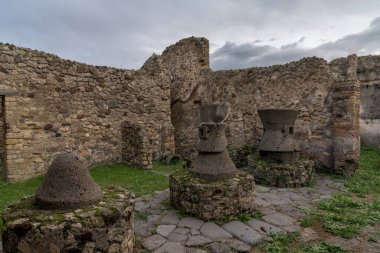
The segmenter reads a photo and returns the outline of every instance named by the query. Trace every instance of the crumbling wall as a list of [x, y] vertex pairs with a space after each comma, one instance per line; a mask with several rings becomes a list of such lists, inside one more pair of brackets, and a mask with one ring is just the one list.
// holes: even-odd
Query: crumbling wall
[[361, 103], [360, 112], [360, 134], [362, 143], [368, 145], [373, 145], [380, 146], [380, 56], [364, 56], [358, 58], [358, 67], [357, 72], [361, 85], [360, 99]]
[[198, 103], [207, 99], [205, 96], [205, 89], [211, 77], [211, 71], [209, 67], [209, 44], [207, 39], [191, 37], [180, 41], [164, 50], [161, 56], [162, 64], [166, 70], [171, 80], [170, 88], [171, 92], [171, 119], [174, 129], [175, 142], [176, 152], [184, 158], [192, 158], [196, 152], [197, 138], [198, 133], [197, 128], [199, 123], [198, 118]]
[[85, 159], [88, 165], [115, 162], [121, 161], [122, 148], [121, 123], [125, 121], [138, 122], [154, 122], [156, 128], [166, 132], [159, 137], [151, 137], [157, 140], [153, 145], [153, 155], [168, 152], [174, 152], [173, 138], [170, 134], [170, 95], [169, 77], [164, 72], [159, 61], [148, 61], [141, 70], [134, 71], [88, 65], [62, 59], [53, 55], [5, 44], [0, 44], [0, 86], [2, 90], [12, 91], [14, 95], [5, 95], [4, 100], [7, 127], [5, 135], [5, 156], [8, 179], [13, 180], [25, 178], [44, 172], [52, 159], [59, 153], [67, 151], [76, 152]]
[[[323, 58], [311, 57], [287, 64], [268, 67], [258, 67], [246, 69], [220, 71], [212, 72], [210, 82], [199, 82], [197, 89], [203, 92], [199, 96], [200, 101], [227, 102], [231, 104], [231, 114], [226, 123], [227, 127], [227, 138], [231, 146], [240, 147], [247, 145], [257, 147], [263, 131], [261, 122], [256, 111], [262, 108], [295, 108], [300, 111], [295, 125], [295, 136], [300, 144], [302, 152], [313, 159], [317, 167], [324, 170], [334, 171], [341, 174], [351, 174], [353, 169], [357, 168], [359, 152], [357, 143], [359, 139], [358, 132], [359, 127], [358, 123], [359, 97], [358, 84], [356, 76], [346, 75], [348, 71], [356, 70], [356, 56], [349, 62], [346, 57], [329, 65]], [[198, 107], [192, 105], [193, 110], [184, 110], [194, 112], [191, 117], [177, 120], [184, 122], [181, 132], [177, 132], [176, 138], [187, 138], [186, 145], [191, 145], [192, 149], [188, 149], [189, 153], [196, 151], [196, 133], [188, 134], [190, 130], [196, 129], [198, 118], [195, 112]], [[353, 144], [352, 148], [348, 150], [348, 144]], [[172, 108], [172, 120], [175, 115]], [[345, 129], [346, 134], [342, 133], [341, 129]], [[337, 119], [343, 115], [344, 119]], [[198, 91], [194, 87], [193, 92]], [[348, 168], [346, 173], [344, 167]]]
[[[197, 128], [199, 123], [198, 104], [204, 102], [228, 102], [231, 106], [231, 115], [227, 122], [227, 135], [230, 145], [237, 147], [246, 145], [257, 146], [262, 134], [262, 125], [256, 109], [272, 107], [277, 108], [295, 108], [300, 111], [295, 127], [295, 137], [299, 141], [302, 152], [314, 159], [318, 167], [344, 174], [351, 174], [358, 164], [359, 96], [358, 80], [372, 89], [361, 96], [370, 96], [374, 102], [370, 105], [362, 104], [362, 117], [370, 119], [372, 125], [377, 124], [375, 120], [378, 108], [376, 104], [380, 61], [367, 57], [352, 57], [338, 59], [330, 63], [320, 58], [312, 57], [282, 65], [267, 67], [212, 72], [209, 66], [209, 44], [207, 39], [190, 37], [166, 48], [161, 55], [152, 55], [138, 71], [86, 65], [61, 59], [56, 56], [10, 45], [0, 44], [0, 91], [12, 92], [2, 97], [5, 120], [4, 168], [10, 180], [25, 178], [44, 172], [52, 158], [64, 151], [75, 151], [85, 158], [88, 165], [111, 162], [126, 161], [149, 167], [152, 161], [175, 151], [184, 158], [191, 158], [196, 154], [198, 137]], [[128, 137], [134, 131], [122, 130], [123, 126], [140, 126], [143, 131], [137, 131], [140, 136], [146, 136], [139, 141], [149, 140], [142, 146]], [[130, 148], [136, 148], [140, 153], [130, 158]], [[134, 143], [132, 147], [127, 147], [125, 143]]]
[[213, 72], [211, 93], [213, 101], [227, 101], [232, 105], [230, 119], [226, 122], [229, 144], [237, 147], [247, 144], [257, 147], [263, 132], [263, 128], [257, 110], [267, 108], [294, 108], [299, 110], [299, 114], [295, 124], [295, 137], [300, 144], [301, 150], [316, 161], [316, 166], [327, 168], [333, 168], [332, 151], [333, 147], [332, 134], [332, 99], [331, 94], [333, 85], [328, 64], [324, 59], [313, 57], [282, 65], [278, 65], [262, 68], [252, 68], [239, 70], [219, 71]]
[[344, 58], [336, 59], [329, 64], [332, 71], [332, 77], [334, 82], [333, 89], [333, 123], [332, 127], [333, 137], [333, 142], [334, 172], [346, 176], [352, 175], [359, 165], [360, 145], [360, 83], [357, 76], [357, 64], [358, 60], [355, 54]]

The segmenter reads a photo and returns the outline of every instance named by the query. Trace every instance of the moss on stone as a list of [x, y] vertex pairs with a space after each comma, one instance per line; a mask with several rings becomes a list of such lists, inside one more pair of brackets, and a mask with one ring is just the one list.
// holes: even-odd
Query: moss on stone
[[231, 181], [232, 180], [238, 180], [243, 183], [248, 180], [249, 180], [246, 175], [246, 172], [238, 170], [236, 177], [232, 178], [232, 179], [220, 180], [210, 181], [200, 178], [195, 175], [190, 171], [185, 169], [176, 172], [171, 175], [172, 178], [177, 181], [179, 180], [184, 184], [197, 184], [204, 185], [204, 187], [208, 187], [213, 188], [218, 187], [229, 186]]
[[249, 172], [252, 173], [255, 179], [256, 183], [272, 186], [283, 187], [292, 187], [309, 186], [313, 182], [314, 166], [314, 162], [306, 157], [302, 156], [297, 162], [288, 164], [274, 163], [267, 162], [261, 159], [258, 153], [257, 153], [248, 157], [248, 167], [245, 169]]
[[35, 204], [35, 197], [31, 196], [23, 197], [19, 202], [12, 204], [3, 210], [3, 217], [5, 227], [8, 223], [13, 222], [19, 219], [26, 218], [34, 222], [44, 221], [44, 225], [50, 225], [62, 223], [65, 219], [65, 215], [69, 213], [73, 213], [75, 218], [80, 219], [80, 216], [85, 213], [92, 212], [93, 210], [95, 218], [103, 219], [101, 209], [105, 207], [115, 212], [113, 206], [108, 205], [120, 198], [120, 194], [124, 194], [128, 193], [125, 189], [118, 187], [111, 187], [103, 189], [104, 197], [100, 202], [95, 205], [92, 205], [88, 207], [74, 210], [46, 210], [38, 208]]

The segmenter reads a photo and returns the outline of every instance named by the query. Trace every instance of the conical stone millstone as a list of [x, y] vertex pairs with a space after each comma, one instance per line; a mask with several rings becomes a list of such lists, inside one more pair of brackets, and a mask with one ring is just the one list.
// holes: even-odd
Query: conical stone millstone
[[69, 153], [57, 156], [47, 171], [47, 172], [41, 185], [36, 192], [35, 196], [37, 205], [43, 209], [72, 209], [85, 207], [97, 203], [102, 199], [103, 195], [102, 191], [92, 178], [88, 170], [73, 154]]

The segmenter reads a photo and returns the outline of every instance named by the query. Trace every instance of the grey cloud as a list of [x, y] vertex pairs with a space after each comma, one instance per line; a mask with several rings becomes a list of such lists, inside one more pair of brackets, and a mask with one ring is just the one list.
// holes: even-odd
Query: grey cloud
[[[338, 0], [305, 1], [301, 0], [284, 1], [272, 0], [207, 0], [164, 0], [160, 1], [148, 0], [35, 0], [31, 1], [17, 0], [0, 0], [0, 41], [57, 54], [62, 57], [92, 64], [129, 68], [139, 68], [152, 53], [159, 53], [167, 46], [183, 38], [191, 36], [201, 36], [209, 39], [211, 45], [221, 45], [226, 41], [236, 40], [238, 42], [225, 45], [224, 49], [214, 53], [215, 61], [212, 65], [223, 64], [227, 68], [231, 63], [233, 68], [238, 61], [241, 67], [253, 64], [264, 64], [268, 61], [262, 55], [267, 55], [268, 59], [280, 51], [284, 58], [291, 59], [291, 51], [300, 51], [299, 44], [280, 50], [263, 44], [268, 38], [284, 36], [284, 32], [295, 29], [306, 36], [309, 28], [318, 25], [318, 29], [328, 27], [335, 20], [367, 15], [376, 12], [380, 6], [379, 0], [367, 0], [365, 4], [358, 4], [356, 0], [345, 0], [344, 5]], [[245, 45], [238, 41], [254, 41]], [[373, 26], [378, 27], [374, 21]]]
[[303, 37], [296, 42], [281, 46], [280, 48], [271, 47], [267, 45], [258, 45], [253, 43], [243, 44], [239, 44], [228, 42], [223, 46], [215, 51], [211, 56], [212, 68], [216, 70], [234, 68], [244, 68], [256, 66], [267, 66], [277, 64], [281, 64], [292, 61], [298, 60], [304, 57], [313, 56], [322, 57], [329, 60], [355, 53], [359, 55], [364, 55], [378, 53], [380, 50], [380, 16], [372, 21], [367, 29], [359, 33], [346, 36], [333, 42], [328, 42], [313, 48], [308, 49], [300, 47], [300, 43], [304, 41], [306, 37]]

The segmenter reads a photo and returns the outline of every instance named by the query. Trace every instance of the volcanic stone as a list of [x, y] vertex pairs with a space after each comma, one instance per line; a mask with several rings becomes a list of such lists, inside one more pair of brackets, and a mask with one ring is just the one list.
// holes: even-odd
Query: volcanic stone
[[86, 169], [75, 155], [68, 153], [57, 156], [49, 168], [40, 187], [38, 189], [35, 195], [36, 199], [36, 204], [43, 209], [71, 209], [80, 208], [94, 204], [100, 201], [103, 195], [102, 191], [98, 185], [93, 181], [87, 168]]

